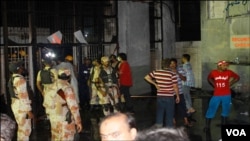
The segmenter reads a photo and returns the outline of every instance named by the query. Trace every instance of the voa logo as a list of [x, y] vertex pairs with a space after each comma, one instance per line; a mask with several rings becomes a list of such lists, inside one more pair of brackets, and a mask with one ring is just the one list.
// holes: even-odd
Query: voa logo
[[226, 132], [228, 136], [247, 136], [245, 130], [243, 129], [226, 129]]

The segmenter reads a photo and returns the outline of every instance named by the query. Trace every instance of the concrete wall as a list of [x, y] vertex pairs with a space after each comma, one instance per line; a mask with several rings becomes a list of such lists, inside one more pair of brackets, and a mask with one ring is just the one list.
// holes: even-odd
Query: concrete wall
[[[250, 70], [250, 56], [249, 58], [250, 50], [249, 52], [250, 46], [250, 2], [248, 1], [201, 1], [201, 35], [202, 73], [202, 89], [212, 90], [212, 88], [207, 82], [206, 78], [208, 74], [212, 69], [216, 69], [216, 63], [220, 60], [225, 60], [234, 62], [237, 57], [239, 58], [240, 62], [239, 64], [235, 64], [228, 67], [233, 70], [241, 76], [241, 81], [237, 84], [242, 84], [242, 86], [246, 92], [250, 92], [249, 86]], [[242, 36], [247, 40], [240, 42], [234, 40], [233, 38], [243, 39]], [[242, 43], [246, 45], [237, 46], [237, 43]]]
[[[130, 64], [132, 69], [134, 86], [131, 89], [131, 95], [138, 95], [147, 93], [151, 92], [151, 86], [144, 80], [144, 76], [148, 74], [151, 70], [150, 42], [149, 23], [149, 7], [148, 3], [127, 1], [118, 1], [118, 12], [119, 36], [120, 52], [126, 52], [128, 57], [128, 61]], [[175, 42], [175, 29], [174, 24], [170, 17], [170, 13], [174, 12], [173, 7], [171, 3], [166, 1], [165, 3], [169, 3], [171, 9], [170, 9], [165, 5], [163, 5], [163, 46], [156, 51], [155, 55], [159, 58], [159, 54], [161, 56], [160, 58], [170, 57], [174, 56]], [[157, 58], [156, 63], [161, 62]], [[170, 12], [169, 10], [173, 10]]]
[[[167, 7], [164, 3], [163, 6], [163, 58], [166, 58], [175, 57], [175, 25], [175, 21], [172, 21], [171, 16], [171, 14], [175, 14], [174, 13], [173, 3], [170, 1], [163, 1], [168, 5]], [[174, 20], [174, 15], [172, 15], [173, 20]]]
[[130, 91], [132, 95], [136, 95], [145, 93], [150, 92], [150, 87], [146, 81], [145, 83], [144, 76], [150, 71], [150, 50], [149, 27], [149, 9], [147, 3], [123, 1], [118, 1], [118, 14], [119, 34], [119, 38], [120, 52], [127, 53], [128, 61], [131, 66], [133, 78], [133, 86]]
[[[170, 9], [163, 5], [163, 37], [162, 58], [171, 57], [175, 57], [180, 58], [183, 53], [189, 53], [191, 56], [191, 63], [193, 64], [196, 80], [196, 86], [205, 90], [212, 90], [212, 87], [207, 82], [206, 77], [211, 70], [216, 68], [216, 63], [220, 60], [234, 61], [238, 57], [241, 63], [239, 64], [231, 65], [230, 68], [240, 74], [241, 78], [240, 84], [244, 87], [244, 91], [249, 91], [249, 65], [245, 65], [246, 63], [250, 63], [249, 50], [250, 47], [242, 48], [235, 47], [235, 42], [232, 42], [233, 38], [243, 36], [249, 38], [250, 25], [249, 20], [249, 2], [242, 4], [231, 4], [224, 1], [201, 1], [201, 41], [183, 42], [175, 43], [175, 35], [174, 24], [170, 18]], [[134, 85], [131, 90], [132, 95], [135, 95], [150, 92], [150, 86], [145, 82], [143, 78], [150, 70], [150, 52], [148, 14], [148, 4], [146, 3], [137, 2], [119, 1], [118, 8], [119, 34], [120, 52], [124, 52], [128, 54], [128, 60], [132, 68]], [[240, 12], [239, 9], [246, 9]]]

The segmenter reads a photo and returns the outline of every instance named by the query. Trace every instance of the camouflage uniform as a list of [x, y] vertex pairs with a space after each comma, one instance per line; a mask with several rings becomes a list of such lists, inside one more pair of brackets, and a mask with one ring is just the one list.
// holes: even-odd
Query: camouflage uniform
[[[54, 91], [50, 98], [54, 102], [48, 103], [47, 107], [51, 107], [52, 110], [49, 112], [50, 118], [51, 128], [52, 140], [63, 141], [69, 140], [73, 141], [75, 133], [76, 133], [76, 125], [81, 125], [81, 119], [79, 111], [79, 106], [76, 100], [76, 98], [72, 87], [68, 82], [64, 80], [58, 79], [53, 85]], [[57, 93], [60, 88], [64, 93], [64, 98], [62, 97]], [[71, 116], [67, 119], [68, 114]]]
[[27, 82], [23, 76], [19, 74], [13, 74], [13, 83], [14, 91], [16, 95], [14, 99], [14, 97], [10, 98], [12, 99], [11, 107], [17, 123], [18, 124], [17, 139], [19, 141], [28, 141], [32, 130], [31, 125], [31, 119], [28, 118], [28, 112], [31, 112], [32, 108], [31, 107], [31, 101], [29, 98], [28, 92], [27, 89]]
[[[55, 87], [56, 89], [55, 85], [51, 84], [42, 84], [43, 86], [43, 106], [45, 107], [45, 111], [48, 116], [49, 116], [50, 111], [53, 110], [53, 107], [47, 106], [54, 102], [53, 99], [53, 97], [51, 96], [53, 96], [55, 92]], [[53, 76], [52, 79], [53, 84], [58, 78], [58, 74], [56, 69], [52, 69], [50, 70]], [[41, 71], [39, 71], [37, 75], [37, 77], [36, 81], [41, 81], [41, 74], [40, 76]], [[47, 67], [43, 68], [48, 70], [50, 67], [45, 66]]]
[[104, 108], [103, 111], [105, 116], [111, 113], [111, 107], [113, 108], [114, 112], [116, 112], [118, 111], [119, 95], [119, 89], [117, 84], [117, 80], [115, 74], [112, 70], [113, 70], [112, 67], [108, 66], [109, 67], [102, 68], [100, 75], [100, 76], [102, 83], [102, 87], [101, 85], [99, 89], [101, 89], [102, 93], [101, 98], [102, 96], [101, 100], [103, 100], [102, 104], [103, 104]]
[[73, 64], [69, 62], [62, 62], [56, 66], [56, 68], [57, 70], [67, 68], [65, 69], [69, 69], [71, 74], [70, 81], [70, 85], [71, 83], [72, 87], [74, 90], [75, 97], [78, 104], [80, 103], [79, 98], [79, 94], [78, 89], [79, 91], [78, 86], [78, 81], [76, 77], [76, 74], [75, 73]]
[[101, 94], [100, 93], [97, 89], [97, 88], [100, 84], [99, 79], [100, 70], [100, 66], [93, 66], [90, 71], [91, 76], [90, 77], [90, 81], [89, 79], [90, 83], [91, 93], [90, 105], [98, 105], [99, 103], [99, 98], [101, 98], [97, 96]]

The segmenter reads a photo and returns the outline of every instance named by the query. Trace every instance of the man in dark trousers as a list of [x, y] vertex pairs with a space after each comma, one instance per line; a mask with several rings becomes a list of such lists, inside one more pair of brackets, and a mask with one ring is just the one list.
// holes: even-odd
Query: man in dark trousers
[[80, 67], [79, 72], [78, 82], [79, 88], [79, 94], [80, 104], [81, 108], [85, 108], [84, 107], [88, 109], [90, 108], [90, 103], [89, 105], [90, 99], [90, 92], [88, 84], [88, 82], [90, 75], [90, 71], [92, 66], [92, 62], [91, 59], [87, 58], [84, 58], [84, 62], [83, 63]]
[[127, 60], [127, 55], [124, 53], [119, 53], [117, 56], [118, 61], [120, 61], [119, 70], [118, 69], [119, 79], [119, 83], [120, 91], [121, 95], [123, 95], [125, 99], [126, 106], [126, 111], [133, 113], [134, 113], [134, 111], [131, 99], [130, 92], [130, 87], [132, 87], [133, 83], [132, 78], [132, 74], [130, 66]]

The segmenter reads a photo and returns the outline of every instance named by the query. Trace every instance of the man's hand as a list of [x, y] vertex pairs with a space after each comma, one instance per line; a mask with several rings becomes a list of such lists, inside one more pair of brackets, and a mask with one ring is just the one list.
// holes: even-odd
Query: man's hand
[[83, 124], [79, 123], [75, 125], [77, 126], [76, 129], [77, 127], [77, 131], [79, 134], [82, 130], [82, 125]]
[[155, 88], [158, 90], [161, 88], [156, 84], [155, 83]]
[[179, 103], [180, 101], [179, 95], [175, 97], [177, 98], [175, 99], [176, 103]]
[[34, 117], [33, 113], [30, 111], [26, 114], [28, 114], [28, 118], [31, 119], [35, 118]]

